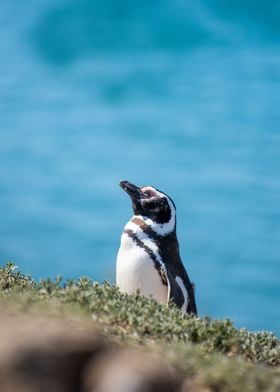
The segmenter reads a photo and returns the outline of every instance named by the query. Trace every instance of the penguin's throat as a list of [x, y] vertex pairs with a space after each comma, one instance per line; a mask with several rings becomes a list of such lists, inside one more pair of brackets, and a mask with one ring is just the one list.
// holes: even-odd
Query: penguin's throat
[[168, 222], [164, 223], [159, 223], [155, 222], [149, 218], [141, 215], [134, 215], [131, 220], [134, 224], [139, 227], [139, 230], [145, 230], [143, 231], [151, 230], [157, 234], [161, 236], [165, 236], [170, 234], [176, 230], [176, 220], [175, 215], [172, 214], [170, 219]]

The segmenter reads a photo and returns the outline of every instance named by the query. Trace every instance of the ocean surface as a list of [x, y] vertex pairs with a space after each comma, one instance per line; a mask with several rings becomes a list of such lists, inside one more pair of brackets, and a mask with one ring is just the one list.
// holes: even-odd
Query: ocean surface
[[127, 179], [139, 185], [153, 185], [171, 195], [177, 205], [178, 229], [182, 259], [196, 287], [199, 314], [219, 318], [231, 318], [237, 326], [255, 330], [270, 330], [280, 336], [280, 7], [278, 1], [196, 0], [184, 1], [74, 0], [1, 0], [0, 20], [0, 264], [12, 259], [23, 272], [32, 274], [36, 278], [62, 275], [66, 278], [77, 278], [85, 274], [97, 281], [115, 280], [115, 260], [122, 228], [131, 215], [129, 198], [118, 186], [119, 179]]

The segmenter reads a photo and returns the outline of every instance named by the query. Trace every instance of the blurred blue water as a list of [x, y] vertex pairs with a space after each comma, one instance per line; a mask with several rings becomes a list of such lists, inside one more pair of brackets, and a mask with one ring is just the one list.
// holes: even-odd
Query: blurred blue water
[[31, 0], [10, 2], [3, 0], [0, 17], [0, 239], [0, 263], [12, 259], [24, 271], [38, 278], [60, 274], [67, 278], [88, 275], [97, 280], [114, 280], [115, 259], [122, 227], [131, 215], [129, 200], [118, 187], [119, 179], [128, 179], [140, 185], [152, 184], [170, 194], [177, 204], [178, 226], [182, 257], [196, 286], [200, 314], [233, 319], [237, 325], [253, 329], [268, 329], [280, 334], [279, 307], [280, 285], [279, 251], [280, 228], [280, 130], [279, 123], [280, 71], [280, 37], [279, 2], [199, 0], [187, 1], [95, 1]]

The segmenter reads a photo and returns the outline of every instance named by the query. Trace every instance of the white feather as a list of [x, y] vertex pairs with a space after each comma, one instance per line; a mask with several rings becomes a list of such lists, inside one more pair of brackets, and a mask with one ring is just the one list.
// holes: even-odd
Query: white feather
[[[121, 244], [117, 258], [116, 283], [122, 292], [132, 293], [138, 289], [144, 296], [151, 296], [159, 302], [165, 304], [167, 303], [167, 295], [168, 287], [164, 285], [158, 272], [154, 265], [154, 262], [146, 251], [135, 243], [135, 242], [128, 234], [124, 232], [121, 238]], [[165, 267], [158, 253], [158, 246], [142, 231], [140, 227], [133, 222], [129, 221], [125, 227], [126, 230], [131, 230], [136, 234], [138, 239], [152, 251], [165, 272]]]
[[182, 313], [186, 313], [187, 309], [187, 305], [188, 295], [186, 288], [182, 280], [179, 276], [178, 277], [177, 275], [175, 279], [179, 286], [183, 294], [184, 298], [184, 303], [181, 308]]

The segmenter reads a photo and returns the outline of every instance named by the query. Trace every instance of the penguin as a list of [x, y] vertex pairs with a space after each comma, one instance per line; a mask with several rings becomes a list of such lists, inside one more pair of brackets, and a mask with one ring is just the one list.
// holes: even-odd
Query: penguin
[[138, 290], [145, 296], [151, 296], [158, 302], [162, 304], [168, 304], [172, 301], [181, 309], [182, 313], [197, 314], [197, 310], [194, 291], [194, 285], [192, 284], [181, 260], [176, 231], [176, 208], [174, 202], [168, 195], [152, 186], [139, 187], [127, 181], [121, 181], [120, 186], [130, 197], [134, 214], [125, 226], [121, 238], [121, 242], [116, 261], [116, 283], [121, 292], [132, 293]]

